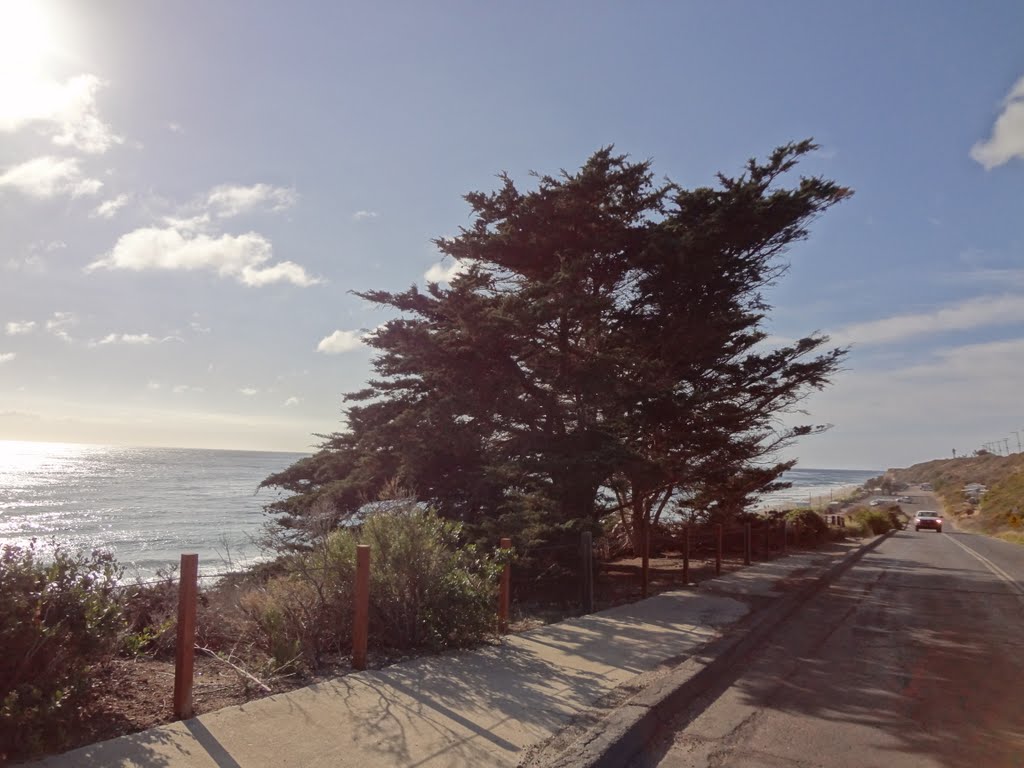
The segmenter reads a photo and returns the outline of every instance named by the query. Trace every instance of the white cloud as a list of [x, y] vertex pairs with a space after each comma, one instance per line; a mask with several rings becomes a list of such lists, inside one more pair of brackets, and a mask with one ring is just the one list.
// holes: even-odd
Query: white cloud
[[24, 321], [20, 322], [16, 321], [6, 322], [5, 330], [7, 335], [22, 335], [31, 333], [36, 328], [36, 321]]
[[[896, 357], [880, 367], [856, 367], [838, 374], [833, 386], [814, 394], [803, 404], [817, 423], [835, 423], [835, 428], [823, 437], [801, 442], [797, 454], [802, 454], [807, 466], [849, 466], [853, 464], [877, 468], [909, 464], [949, 455], [954, 447], [958, 454], [980, 447], [984, 442], [1007, 435], [1019, 413], [1020, 381], [1024, 379], [1024, 338], [946, 348], [926, 357], [925, 362], [901, 368]], [[831, 443], [834, 457], [828, 462], [808, 456]]]
[[943, 378], [964, 381], [975, 381], [985, 378], [998, 378], [1006, 381], [1015, 392], [1018, 388], [1024, 369], [1024, 338], [979, 343], [947, 348], [939, 351], [934, 361], [906, 368], [898, 374], [898, 378], [929, 381]]
[[283, 404], [283, 407], [294, 407], [300, 403], [300, 398], [293, 396], [286, 398]]
[[959, 331], [990, 326], [1006, 325], [1024, 322], [1024, 297], [1012, 295], [975, 297], [931, 312], [899, 315], [878, 320], [849, 325], [830, 335], [833, 343], [883, 344], [901, 341], [911, 337], [948, 331]]
[[990, 139], [975, 144], [970, 151], [970, 157], [989, 170], [1002, 165], [1014, 158], [1024, 159], [1024, 77], [1020, 77], [1009, 94], [1002, 102], [1004, 109], [995, 122]]
[[290, 261], [283, 261], [268, 267], [244, 266], [241, 277], [242, 282], [251, 287], [260, 287], [277, 282], [289, 282], [297, 286], [306, 287], [323, 282], [319, 279], [310, 277], [303, 267]]
[[168, 130], [173, 133], [180, 134], [186, 133], [182, 125], [176, 122], [169, 122], [167, 126]]
[[179, 217], [167, 216], [163, 218], [164, 223], [169, 227], [184, 232], [204, 232], [210, 229], [209, 225], [211, 221], [208, 213], [204, 213], [193, 216]]
[[16, 357], [16, 353], [10, 352], [8, 353], [0, 353], [0, 364], [8, 362], [12, 360]]
[[95, 97], [104, 84], [93, 74], [81, 74], [63, 82], [39, 76], [28, 71], [14, 73], [7, 73], [0, 80], [0, 131], [15, 132], [28, 125], [35, 125], [57, 145], [95, 154], [103, 153], [113, 145], [124, 142], [99, 117]]
[[362, 331], [336, 330], [331, 334], [323, 338], [318, 344], [317, 351], [326, 354], [338, 354], [354, 350], [364, 345], [366, 333]]
[[116, 197], [101, 203], [95, 210], [91, 216], [108, 219], [113, 217], [116, 213], [128, 203], [130, 197], [126, 194], [121, 194]]
[[255, 388], [250, 387], [240, 388], [239, 391], [240, 393], [246, 396], [253, 396], [258, 394], [259, 390]]
[[175, 336], [155, 337], [148, 333], [136, 334], [121, 333], [123, 334], [111, 333], [99, 340], [90, 343], [90, 346], [102, 346], [115, 344], [122, 345], [147, 345], [172, 341], [180, 341], [181, 339]]
[[297, 192], [292, 188], [276, 187], [263, 183], [259, 183], [251, 186], [222, 185], [215, 188], [208, 194], [207, 203], [222, 219], [265, 207], [273, 212], [281, 211], [296, 205], [298, 198]]
[[66, 342], [71, 342], [74, 340], [67, 331], [78, 324], [78, 319], [73, 313], [67, 312], [55, 312], [46, 324], [46, 329], [52, 334]]
[[1009, 286], [1024, 287], [1024, 269], [1016, 268], [996, 268], [975, 269], [969, 272], [952, 273], [948, 276], [948, 280], [960, 283], [967, 281], [979, 283], [986, 283], [1005, 288]]
[[359, 222], [373, 219], [379, 216], [378, 212], [366, 210], [359, 210], [354, 213], [352, 217], [354, 221]]
[[203, 387], [198, 387], [182, 384], [173, 386], [172, 391], [175, 394], [182, 394], [191, 392], [194, 393], [200, 393], [204, 391]]
[[428, 282], [441, 283], [450, 283], [455, 277], [468, 271], [470, 267], [469, 263], [465, 261], [453, 260], [451, 264], [446, 267], [443, 261], [435, 263], [424, 273], [424, 277]]
[[13, 256], [9, 258], [4, 266], [11, 270], [41, 273], [45, 272], [47, 268], [43, 255], [48, 254], [67, 247], [65, 242], [58, 240], [47, 242], [43, 240], [33, 242], [29, 247], [28, 252], [23, 256]]
[[161, 385], [159, 381], [151, 380], [147, 382], [147, 389], [154, 391], [161, 389]]
[[40, 199], [44, 199], [66, 194], [75, 197], [96, 194], [102, 186], [102, 181], [84, 177], [79, 166], [79, 161], [74, 158], [59, 158], [51, 156], [44, 156], [26, 162], [9, 169], [0, 176], [0, 187], [10, 187], [28, 196]]
[[102, 268], [140, 271], [152, 269], [189, 271], [202, 270], [212, 271], [223, 277], [232, 277], [246, 285], [258, 287], [276, 282], [287, 282], [304, 287], [316, 284], [322, 281], [309, 275], [302, 267], [289, 261], [264, 266], [272, 257], [272, 245], [266, 238], [254, 232], [235, 236], [226, 234], [218, 236], [182, 231], [172, 227], [166, 228], [139, 228], [121, 236], [111, 251], [104, 257], [87, 266], [88, 271]]

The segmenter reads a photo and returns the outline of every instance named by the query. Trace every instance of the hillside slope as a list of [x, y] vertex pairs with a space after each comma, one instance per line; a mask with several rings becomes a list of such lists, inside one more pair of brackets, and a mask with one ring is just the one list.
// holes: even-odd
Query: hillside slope
[[[936, 493], [944, 502], [946, 514], [955, 515], [959, 523], [969, 529], [1024, 543], [1024, 453], [1007, 456], [987, 455], [963, 458], [935, 460], [900, 469], [890, 469], [885, 475], [898, 483], [932, 483]], [[963, 487], [970, 483], [981, 483], [990, 489], [976, 504], [972, 502], [963, 494]]]

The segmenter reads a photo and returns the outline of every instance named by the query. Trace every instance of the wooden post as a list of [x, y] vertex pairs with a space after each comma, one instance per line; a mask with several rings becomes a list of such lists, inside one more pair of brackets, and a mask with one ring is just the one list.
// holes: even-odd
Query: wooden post
[[370, 545], [361, 544], [357, 546], [356, 559], [356, 574], [355, 583], [353, 637], [352, 665], [355, 670], [365, 670], [367, 662], [369, 596], [370, 558]]
[[582, 590], [582, 608], [585, 613], [591, 613], [594, 609], [593, 551], [592, 532], [584, 531], [581, 535], [581, 568]]
[[688, 523], [684, 528], [683, 568], [683, 580], [685, 585], [689, 585], [689, 567], [690, 545], [690, 527]]
[[752, 543], [751, 538], [752, 534], [751, 527], [751, 523], [747, 522], [744, 527], [744, 562], [747, 566], [751, 565], [751, 557]]
[[[498, 617], [498, 623], [499, 633], [503, 634], [507, 633], [508, 629], [510, 606], [510, 586], [511, 564], [506, 562], [500, 579]], [[506, 550], [511, 549], [512, 545], [511, 538], [505, 537], [500, 539], [500, 548]]]
[[783, 554], [787, 554], [788, 544], [788, 521], [783, 517], [782, 524], [782, 545], [781, 550]]
[[720, 523], [715, 525], [716, 533], [716, 559], [715, 568], [716, 576], [720, 576], [722, 567], [723, 541], [723, 524]]
[[644, 519], [642, 533], [642, 561], [641, 584], [641, 597], [646, 599], [649, 595], [649, 566], [650, 544], [650, 521], [645, 517]]
[[198, 569], [198, 554], [182, 554], [180, 561], [179, 595], [176, 645], [175, 650], [175, 674], [173, 704], [175, 720], [190, 719], [194, 713], [192, 695], [194, 672], [194, 656]]

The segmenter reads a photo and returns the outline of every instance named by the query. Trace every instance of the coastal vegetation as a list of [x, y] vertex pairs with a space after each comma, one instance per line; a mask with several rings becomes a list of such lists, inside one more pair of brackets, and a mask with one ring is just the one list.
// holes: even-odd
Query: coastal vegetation
[[718, 175], [716, 186], [686, 189], [670, 181], [655, 182], [651, 162], [633, 162], [609, 148], [598, 150], [577, 172], [537, 177], [534, 190], [522, 191], [505, 175], [497, 191], [466, 194], [472, 221], [457, 236], [435, 240], [436, 247], [460, 267], [447, 287], [434, 283], [400, 292], [368, 290], [357, 295], [397, 316], [367, 335], [377, 376], [362, 390], [346, 394], [345, 428], [326, 436], [319, 452], [264, 481], [291, 494], [268, 507], [295, 548], [308, 547], [304, 517], [330, 509], [334, 524], [358, 518], [368, 500], [397, 480], [441, 517], [462, 522], [469, 540], [490, 541], [507, 534], [527, 548], [571, 543], [584, 529], [598, 533], [609, 514], [617, 519], [637, 554], [646, 528], [672, 512], [685, 519], [727, 522], [742, 512], [756, 495], [782, 487], [779, 476], [796, 462], [778, 460], [779, 449], [826, 426], [784, 420], [808, 393], [826, 386], [846, 354], [817, 332], [792, 340], [773, 339], [765, 327], [771, 308], [763, 292], [788, 269], [782, 258], [791, 246], [807, 237], [809, 223], [852, 193], [830, 180], [792, 175], [799, 161], [817, 148], [810, 140], [780, 146], [763, 161], [751, 160], [739, 176]]
[[[370, 543], [374, 558], [370, 587], [371, 647], [378, 658], [479, 644], [494, 634], [497, 581], [507, 556], [464, 544], [459, 523], [443, 520], [428, 510], [403, 505], [370, 515], [360, 527], [329, 531], [314, 539], [308, 551], [287, 553], [273, 561], [224, 578], [202, 590], [197, 612], [196, 643], [201, 652], [239, 671], [245, 681], [271, 691], [266, 681], [309, 681], [347, 657], [352, 645], [352, 600], [356, 545]], [[57, 544], [42, 546], [4, 547], [0, 551], [0, 692], [0, 755], [12, 759], [60, 749], [80, 738], [98, 679], [116, 658], [172, 660], [174, 653], [178, 584], [173, 572], [144, 584], [123, 583], [123, 570], [107, 552], [75, 553]]]
[[31, 754], [63, 743], [81, 705], [88, 698], [92, 669], [115, 652], [125, 630], [125, 620], [115, 591], [122, 572], [108, 553], [75, 553], [59, 547], [43, 555], [33, 543], [26, 547], [3, 546], [0, 553], [0, 686], [0, 759]]
[[891, 504], [884, 508], [865, 506], [854, 507], [846, 513], [846, 525], [849, 535], [862, 537], [883, 534], [893, 530], [903, 529], [906, 525], [908, 518], [896, 504]]

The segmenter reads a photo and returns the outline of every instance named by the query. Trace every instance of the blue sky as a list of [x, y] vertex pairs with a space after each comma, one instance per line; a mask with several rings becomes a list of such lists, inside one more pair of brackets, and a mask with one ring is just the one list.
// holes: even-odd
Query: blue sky
[[341, 393], [359, 388], [369, 375], [370, 354], [358, 338], [388, 317], [348, 292], [373, 288], [400, 289], [446, 273], [429, 241], [468, 223], [464, 192], [493, 188], [500, 170], [529, 185], [528, 172], [576, 168], [596, 148], [610, 143], [685, 185], [706, 184], [781, 143], [811, 136], [823, 146], [802, 168], [854, 187], [856, 196], [815, 223], [810, 240], [791, 251], [791, 271], [773, 291], [772, 334], [787, 339], [819, 328], [855, 348], [832, 388], [805, 401], [812, 420], [835, 428], [794, 447], [802, 465], [879, 468], [967, 451], [1024, 429], [1019, 393], [1024, 372], [1024, 5], [1018, 2], [784, 3], [525, 3], [15, 2], [0, 0], [0, 438], [294, 450], [309, 450], [317, 433], [340, 427]]

